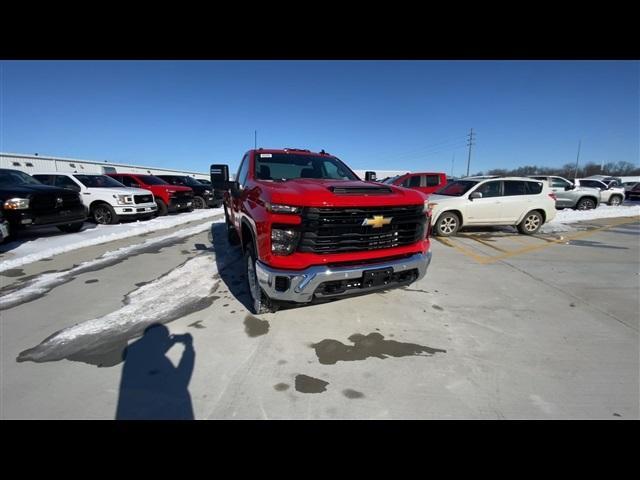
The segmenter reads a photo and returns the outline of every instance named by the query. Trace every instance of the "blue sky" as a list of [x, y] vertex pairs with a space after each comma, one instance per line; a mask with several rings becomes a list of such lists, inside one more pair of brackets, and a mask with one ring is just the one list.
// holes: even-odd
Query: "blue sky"
[[578, 141], [582, 139], [580, 162], [639, 161], [640, 61], [110, 61], [1, 61], [0, 66], [0, 151], [126, 162], [207, 172], [210, 163], [229, 163], [234, 170], [245, 151], [253, 147], [255, 129], [258, 133], [258, 147], [323, 149], [338, 156], [355, 169], [405, 169], [415, 171], [450, 171], [454, 155], [456, 176], [466, 171], [466, 136], [472, 127], [477, 135], [471, 159], [471, 172], [530, 164], [556, 166], [575, 161]]

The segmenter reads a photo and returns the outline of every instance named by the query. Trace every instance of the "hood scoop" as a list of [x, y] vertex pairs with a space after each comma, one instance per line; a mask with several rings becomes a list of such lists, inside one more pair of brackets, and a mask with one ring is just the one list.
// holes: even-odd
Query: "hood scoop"
[[391, 194], [392, 190], [390, 187], [380, 186], [331, 186], [327, 188], [336, 195], [382, 195]]

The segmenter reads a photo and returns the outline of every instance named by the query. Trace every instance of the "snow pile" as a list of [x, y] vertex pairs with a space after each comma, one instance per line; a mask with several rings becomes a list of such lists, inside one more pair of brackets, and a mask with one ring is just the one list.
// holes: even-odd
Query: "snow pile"
[[[173, 227], [190, 222], [216, 217], [224, 213], [222, 208], [200, 210], [171, 216], [158, 217], [151, 220], [111, 225], [98, 225], [94, 228], [89, 228], [91, 223], [85, 223], [84, 229], [78, 233], [62, 234], [55, 229], [57, 233], [53, 236], [42, 236], [30, 241], [18, 240], [2, 246], [1, 251], [8, 252], [3, 254], [3, 259], [0, 265], [0, 272], [77, 249], [92, 246]], [[208, 224], [202, 224], [200, 232], [208, 229]]]
[[578, 210], [566, 209], [558, 211], [556, 217], [550, 222], [542, 226], [539, 233], [552, 233], [570, 231], [576, 230], [575, 226], [570, 225], [577, 222], [587, 221], [605, 218], [640, 216], [640, 205], [626, 206], [614, 206], [602, 205], [595, 209], [589, 210]]
[[104, 353], [122, 343], [126, 346], [126, 341], [142, 333], [146, 327], [156, 323], [165, 323], [211, 305], [217, 297], [213, 295], [219, 283], [214, 255], [200, 255], [186, 262], [169, 273], [139, 288], [127, 295], [123, 307], [104, 316], [86, 321], [64, 329], [46, 338], [41, 344], [20, 353], [17, 361], [28, 361], [43, 362], [83, 356], [97, 356], [100, 352]]

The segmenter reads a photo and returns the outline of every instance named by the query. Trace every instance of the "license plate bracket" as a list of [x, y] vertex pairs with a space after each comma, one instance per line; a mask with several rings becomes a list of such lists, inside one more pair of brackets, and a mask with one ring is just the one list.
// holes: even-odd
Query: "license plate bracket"
[[393, 272], [392, 266], [387, 268], [383, 268], [368, 270], [363, 271], [362, 288], [366, 288], [379, 286], [384, 285], [390, 282], [392, 278]]

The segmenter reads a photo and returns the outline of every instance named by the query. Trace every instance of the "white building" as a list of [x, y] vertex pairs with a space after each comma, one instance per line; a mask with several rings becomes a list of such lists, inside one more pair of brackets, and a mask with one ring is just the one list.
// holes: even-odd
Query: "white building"
[[165, 168], [149, 167], [104, 161], [95, 161], [56, 157], [35, 155], [7, 153], [0, 153], [0, 168], [5, 168], [19, 170], [29, 174], [41, 172], [51, 172], [56, 171], [72, 173], [88, 173], [93, 174], [116, 173], [133, 173], [157, 175], [165, 174], [186, 175], [199, 179], [210, 179], [209, 173], [205, 173]]

